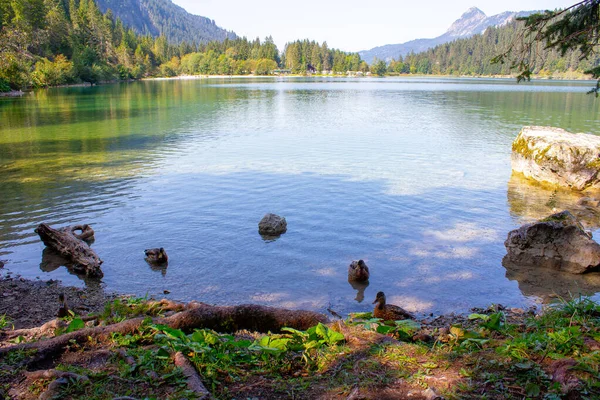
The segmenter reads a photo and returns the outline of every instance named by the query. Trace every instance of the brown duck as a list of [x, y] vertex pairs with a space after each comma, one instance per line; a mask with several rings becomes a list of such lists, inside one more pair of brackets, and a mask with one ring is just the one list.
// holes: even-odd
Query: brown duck
[[60, 305], [60, 306], [57, 313], [57, 317], [60, 318], [64, 318], [69, 316], [70, 314], [68, 305], [66, 299], [65, 295], [61, 292], [58, 297]]
[[365, 264], [363, 260], [357, 260], [359, 261], [354, 261], [349, 265], [348, 270], [348, 280], [351, 281], [363, 282], [368, 280], [370, 276], [369, 269], [367, 265]]
[[146, 249], [145, 252], [146, 257], [146, 261], [152, 264], [164, 264], [168, 262], [168, 257], [166, 251], [162, 247], [160, 248], [150, 249]]
[[402, 308], [396, 305], [386, 304], [386, 298], [384, 292], [378, 292], [375, 300], [373, 304], [377, 303], [374, 309], [373, 314], [374, 318], [379, 318], [385, 321], [393, 320], [391, 321], [410, 319], [416, 319], [413, 315]]

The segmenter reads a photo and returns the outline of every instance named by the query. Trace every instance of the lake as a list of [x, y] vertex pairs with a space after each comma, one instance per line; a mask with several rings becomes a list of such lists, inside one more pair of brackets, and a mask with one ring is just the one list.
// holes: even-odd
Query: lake
[[[410, 78], [332, 78], [213, 79], [148, 81], [92, 87], [55, 88], [15, 98], [0, 98], [0, 258], [10, 272], [32, 279], [58, 279], [71, 286], [98, 285], [70, 274], [65, 267], [51, 268], [42, 260], [43, 245], [33, 230], [43, 221], [55, 227], [89, 222], [96, 232], [95, 250], [104, 261], [102, 285], [108, 290], [141, 296], [162, 296], [167, 289], [171, 298], [220, 304], [251, 303], [324, 311], [329, 306], [340, 313], [371, 310], [376, 291], [384, 291], [390, 302], [420, 313], [462, 312], [496, 303], [522, 308], [567, 293], [600, 293], [600, 273], [577, 278], [543, 271], [514, 270], [501, 265], [508, 231], [577, 201], [578, 196], [533, 185], [510, 173], [511, 144], [523, 125], [550, 125], [576, 132], [600, 133], [600, 99], [585, 94], [594, 83], [542, 81], [518, 85], [512, 80]], [[289, 231], [276, 240], [264, 240], [257, 232], [258, 221], [269, 211], [286, 217]], [[372, 272], [369, 287], [354, 287], [346, 281], [349, 263], [363, 258]], [[144, 248], [164, 247], [170, 256], [168, 269], [152, 268], [144, 261]], [[592, 218], [587, 225], [596, 234], [600, 223]]]

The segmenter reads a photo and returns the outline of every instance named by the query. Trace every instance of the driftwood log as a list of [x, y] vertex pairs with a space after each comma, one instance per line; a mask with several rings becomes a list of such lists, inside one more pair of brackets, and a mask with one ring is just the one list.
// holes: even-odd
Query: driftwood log
[[[235, 332], [239, 330], [248, 330], [260, 332], [278, 332], [284, 327], [305, 330], [322, 322], [327, 322], [327, 316], [312, 311], [296, 310], [290, 310], [256, 305], [216, 306], [200, 303], [190, 303], [186, 309], [168, 317], [159, 317], [151, 319], [153, 323], [167, 326], [187, 332], [197, 329], [207, 328], [220, 332]], [[0, 360], [10, 352], [17, 350], [37, 350], [28, 363], [44, 362], [57, 356], [64, 352], [68, 346], [75, 344], [83, 345], [91, 341], [102, 341], [110, 339], [112, 333], [119, 333], [123, 335], [134, 334], [147, 319], [145, 316], [110, 325], [84, 329], [69, 333], [46, 340], [0, 348]]]
[[[75, 273], [84, 275], [90, 278], [102, 278], [103, 274], [100, 268], [102, 261], [89, 245], [86, 241], [92, 240], [94, 234], [89, 225], [77, 226], [70, 226], [59, 229], [54, 229], [46, 224], [40, 224], [35, 231], [40, 237], [44, 244], [56, 251], [70, 262]], [[81, 231], [81, 234], [76, 232]]]

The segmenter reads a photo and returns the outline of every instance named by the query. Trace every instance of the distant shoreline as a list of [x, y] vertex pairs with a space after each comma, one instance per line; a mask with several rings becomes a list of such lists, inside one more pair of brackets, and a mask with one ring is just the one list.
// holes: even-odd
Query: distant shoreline
[[[283, 75], [182, 75], [171, 77], [153, 77], [143, 78], [139, 81], [181, 80], [221, 79], [242, 79], [265, 78], [386, 78], [390, 77], [415, 78], [461, 78], [484, 79], [517, 79], [517, 76], [505, 75], [479, 75], [475, 76], [467, 75], [462, 75], [458, 76], [454, 75], [411, 74], [396, 74], [380, 76], [374, 75], [362, 75], [362, 76], [342, 74], [343, 75], [330, 75], [314, 74], [310, 75], [296, 74], [287, 74]], [[595, 82], [597, 79], [581, 77], [565, 77], [557, 78], [538, 76], [532, 76], [532, 80], [549, 81], [588, 81]]]
[[[480, 75], [476, 76], [464, 75], [459, 76], [453, 75], [410, 74], [394, 74], [381, 76], [373, 75], [333, 75], [314, 74], [310, 75], [294, 74], [286, 74], [282, 75], [182, 75], [171, 77], [150, 77], [137, 80], [110, 81], [100, 82], [94, 85], [85, 82], [74, 84], [54, 86], [43, 88], [33, 88], [24, 90], [5, 92], [0, 92], [0, 98], [20, 97], [37, 90], [44, 90], [56, 88], [89, 87], [120, 83], [128, 83], [140, 81], [198, 80], [239, 79], [274, 78], [281, 79], [304, 78], [332, 78], [336, 79], [353, 78], [359, 79], [380, 78], [429, 78], [433, 79], [437, 78], [472, 79], [511, 79], [516, 80], [516, 76], [504, 75]], [[576, 76], [553, 78], [555, 77], [532, 76], [532, 81], [553, 81], [562, 82], [569, 81], [596, 82], [596, 79]]]

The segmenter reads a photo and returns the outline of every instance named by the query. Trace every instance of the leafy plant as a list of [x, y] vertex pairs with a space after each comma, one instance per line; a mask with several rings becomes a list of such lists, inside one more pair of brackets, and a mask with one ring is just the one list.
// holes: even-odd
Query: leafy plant
[[485, 314], [472, 314], [467, 317], [471, 320], [481, 320], [480, 326], [486, 329], [494, 331], [499, 331], [504, 326], [505, 322], [505, 316], [503, 312], [497, 312], [489, 315]]

